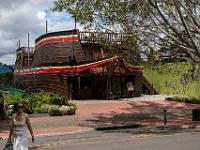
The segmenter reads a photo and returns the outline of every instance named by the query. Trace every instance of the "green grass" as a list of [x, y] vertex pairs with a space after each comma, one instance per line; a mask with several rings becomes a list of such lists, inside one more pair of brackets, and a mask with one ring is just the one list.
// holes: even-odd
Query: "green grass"
[[[152, 83], [155, 89], [161, 94], [173, 95], [175, 94], [184, 95], [189, 97], [193, 97], [200, 98], [200, 81], [194, 80], [192, 78], [193, 71], [195, 67], [195, 66], [193, 63], [189, 62], [180, 62], [178, 63], [171, 63], [159, 64], [151, 65], [147, 64], [143, 64], [144, 68], [144, 76], [148, 79], [150, 83]], [[182, 74], [187, 74], [189, 78], [189, 81], [186, 87], [186, 91], [184, 94], [183, 90], [183, 86], [180, 81], [181, 75], [184, 75]], [[170, 86], [169, 85], [171, 84], [175, 85], [175, 89]], [[168, 86], [166, 86], [166, 81], [167, 83], [168, 81]]]
[[174, 95], [176, 96], [166, 98], [166, 100], [173, 101], [182, 102], [196, 104], [200, 104], [200, 98], [195, 97], [191, 97], [180, 95]]

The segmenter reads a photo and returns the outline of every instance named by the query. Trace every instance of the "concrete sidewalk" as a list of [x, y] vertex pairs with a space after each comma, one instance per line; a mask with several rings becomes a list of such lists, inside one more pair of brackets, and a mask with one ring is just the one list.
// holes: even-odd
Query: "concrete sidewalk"
[[[90, 130], [101, 127], [122, 126], [129, 126], [137, 124], [141, 126], [152, 127], [156, 127], [163, 126], [163, 109], [167, 110], [168, 127], [172, 126], [184, 128], [194, 127], [200, 127], [200, 122], [196, 122], [192, 121], [192, 109], [196, 108], [200, 109], [200, 105], [182, 103], [167, 101], [164, 100], [164, 97], [157, 97], [157, 99], [153, 98], [143, 99], [141, 98], [136, 100], [134, 99], [115, 101], [90, 101], [78, 102], [78, 108], [75, 116], [69, 116], [51, 117], [46, 114], [30, 115], [32, 125], [34, 129], [35, 135], [41, 136], [57, 134], [69, 132], [81, 132], [86, 130]], [[0, 136], [7, 137], [8, 135], [8, 128], [6, 124], [7, 123], [3, 123], [4, 128], [0, 130]]]
[[166, 100], [164, 99], [170, 96], [167, 95], [142, 95], [139, 97], [127, 98], [123, 98], [116, 100], [93, 100], [87, 99], [89, 100], [85, 99], [87, 100], [78, 100], [74, 101], [79, 105], [86, 104], [99, 104], [114, 103], [122, 103], [126, 101], [155, 101]]

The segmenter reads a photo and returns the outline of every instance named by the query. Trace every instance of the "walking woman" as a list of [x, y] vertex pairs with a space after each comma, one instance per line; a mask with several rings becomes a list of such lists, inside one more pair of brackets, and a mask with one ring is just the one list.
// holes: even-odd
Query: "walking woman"
[[13, 150], [28, 150], [28, 143], [27, 130], [27, 126], [29, 130], [32, 138], [32, 143], [35, 140], [33, 132], [28, 115], [25, 113], [24, 112], [25, 106], [23, 102], [18, 102], [17, 107], [17, 113], [14, 114], [12, 119], [11, 121], [10, 130], [9, 139], [11, 140], [12, 137], [13, 146]]

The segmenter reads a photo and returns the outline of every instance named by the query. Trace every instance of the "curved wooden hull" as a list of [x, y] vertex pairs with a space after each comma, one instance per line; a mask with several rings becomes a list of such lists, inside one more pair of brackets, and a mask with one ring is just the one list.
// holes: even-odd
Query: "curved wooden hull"
[[14, 84], [16, 88], [22, 89], [29, 92], [35, 91], [33, 92], [40, 91], [44, 91], [48, 92], [57, 93], [59, 94], [68, 96], [68, 90], [67, 79], [67, 75], [63, 74], [38, 74], [34, 75], [26, 75], [14, 76]]
[[49, 66], [59, 64], [70, 64], [74, 56], [76, 62], [79, 63], [83, 62], [87, 60], [85, 55], [82, 49], [80, 41], [78, 36], [78, 32], [77, 30], [73, 30], [71, 31], [65, 31], [52, 33], [44, 35], [36, 39], [35, 46], [35, 52], [33, 58], [32, 66], [34, 67], [41, 66]]

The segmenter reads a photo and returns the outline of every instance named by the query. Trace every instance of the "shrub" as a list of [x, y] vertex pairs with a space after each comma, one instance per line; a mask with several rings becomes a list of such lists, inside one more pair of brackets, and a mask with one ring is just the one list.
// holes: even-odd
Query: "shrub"
[[77, 108], [77, 104], [73, 101], [69, 101], [67, 104], [69, 107], [68, 115], [72, 115], [75, 114]]
[[[38, 112], [41, 113], [48, 113], [52, 116], [57, 116], [69, 114], [70, 115], [75, 114], [77, 107], [76, 103], [72, 101], [67, 102], [67, 100], [66, 98], [55, 94], [51, 96], [50, 95], [49, 93], [41, 92], [29, 94], [17, 95], [6, 93], [2, 93], [1, 91], [1, 95], [6, 102], [11, 105], [17, 105], [15, 104], [19, 101], [23, 101], [25, 103], [26, 107], [26, 108], [25, 112], [30, 113]], [[15, 109], [14, 111], [16, 111], [16, 106]]]
[[28, 101], [31, 106], [32, 107], [34, 112], [40, 112], [42, 105], [46, 104], [50, 104], [51, 98], [52, 97], [48, 95], [48, 93], [43, 92], [39, 92], [37, 93], [33, 93], [33, 95]]
[[63, 106], [61, 105], [66, 105], [67, 104], [67, 100], [66, 97], [60, 96], [57, 94], [56, 94], [52, 95], [52, 96], [49, 104]]
[[70, 101], [66, 104], [70, 107], [74, 107], [72, 108], [77, 109], [77, 105], [74, 101]]
[[24, 94], [22, 97], [28, 111], [26, 112], [30, 114], [31, 113], [37, 112], [36, 109], [38, 110], [39, 108], [35, 106], [34, 99], [34, 97], [33, 96], [29, 94], [28, 96], [28, 94]]
[[71, 109], [69, 108], [71, 107], [62, 105], [59, 109], [62, 114], [63, 115], [67, 115], [69, 110]]
[[50, 116], [61, 116], [62, 114], [60, 110], [58, 105], [52, 105], [51, 107], [50, 105], [48, 112]]
[[72, 106], [69, 106], [68, 116], [69, 115], [74, 115], [76, 111], [76, 107]]
[[39, 112], [44, 113], [48, 113], [50, 106], [49, 104], [46, 104], [42, 105], [39, 111]]
[[6, 101], [8, 105], [14, 105], [14, 109], [13, 107], [12, 110], [8, 110], [10, 111], [9, 113], [11, 114], [17, 111], [17, 110], [16, 106], [19, 101], [25, 102], [24, 103], [26, 107], [25, 108], [25, 112], [31, 114], [29, 113], [33, 113], [34, 112], [31, 106], [30, 107], [30, 102], [26, 100], [24, 100], [21, 96], [12, 94], [7, 94], [9, 93], [5, 94], [2, 95], [4, 100]]
[[42, 92], [37, 92], [39, 93], [34, 93], [33, 96], [34, 101], [36, 101], [40, 104], [49, 104], [51, 101], [51, 97], [48, 93]]
[[13, 105], [17, 103], [21, 98], [20, 96], [11, 94], [2, 94], [3, 98], [9, 105]]

